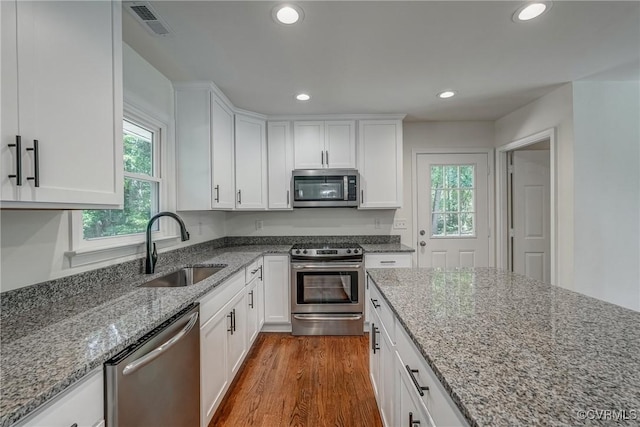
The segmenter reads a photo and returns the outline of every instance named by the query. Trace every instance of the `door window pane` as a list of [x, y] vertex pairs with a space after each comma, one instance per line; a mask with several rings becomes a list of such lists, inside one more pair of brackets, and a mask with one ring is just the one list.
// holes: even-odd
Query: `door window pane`
[[431, 237], [475, 237], [475, 165], [431, 165]]

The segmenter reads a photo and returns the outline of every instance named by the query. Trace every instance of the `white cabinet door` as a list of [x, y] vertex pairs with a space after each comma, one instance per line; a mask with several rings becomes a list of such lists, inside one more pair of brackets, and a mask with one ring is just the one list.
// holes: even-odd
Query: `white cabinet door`
[[[3, 103], [2, 144], [14, 143], [17, 134], [21, 136], [21, 158], [22, 178], [19, 193], [3, 191], [9, 201], [18, 198], [24, 202], [51, 203], [37, 207], [115, 207], [123, 204], [121, 25], [121, 2], [19, 2], [13, 5], [3, 6], [2, 52], [3, 72], [9, 66], [18, 68], [2, 78]], [[13, 175], [16, 165], [16, 148], [3, 145], [2, 157], [9, 157], [7, 172]], [[8, 100], [15, 101], [17, 88], [17, 104], [5, 106], [4, 92], [7, 88]], [[17, 184], [17, 179], [2, 175], [4, 180], [10, 180], [13, 186]], [[16, 109], [20, 127], [16, 131], [15, 118]], [[4, 22], [16, 20], [8, 28], [4, 29]], [[16, 31], [5, 42], [5, 37], [11, 29]]]
[[201, 427], [207, 427], [223, 397], [226, 390], [232, 378], [229, 373], [228, 350], [228, 336], [231, 323], [228, 311], [223, 309], [207, 321], [201, 328], [200, 335], [201, 357]]
[[176, 125], [176, 148], [177, 210], [210, 210], [212, 206], [211, 142], [211, 95], [208, 87], [202, 86], [175, 85]]
[[[16, 23], [16, 1], [0, 1], [0, 13], [1, 23], [0, 28], [1, 58], [0, 65], [1, 121], [0, 126], [1, 132], [1, 177], [1, 201], [15, 201], [20, 199], [19, 189], [24, 185], [24, 177], [20, 177], [20, 186], [17, 177], [18, 169], [22, 167], [21, 155], [25, 151], [16, 149], [16, 137], [20, 134], [18, 116], [18, 81]], [[14, 175], [10, 179], [9, 175]]]
[[247, 348], [250, 348], [259, 332], [260, 325], [259, 294], [258, 286], [260, 280], [257, 278], [247, 285], [247, 317], [246, 326]]
[[267, 208], [267, 149], [265, 129], [265, 121], [244, 115], [238, 114], [235, 117], [235, 150], [236, 202], [235, 206], [237, 210], [261, 210]]
[[325, 129], [324, 122], [320, 121], [311, 121], [305, 122], [297, 120], [294, 124], [294, 169], [317, 169], [325, 167], [324, 163], [325, 137]]
[[233, 378], [238, 371], [241, 365], [247, 350], [247, 309], [246, 294], [244, 291], [235, 296], [229, 306], [228, 312], [231, 322], [231, 330], [228, 337], [228, 352], [227, 357], [228, 363], [228, 367], [230, 371], [230, 377]]
[[264, 262], [265, 314], [265, 324], [271, 323], [290, 324], [290, 315], [291, 311], [290, 300], [290, 276], [289, 259], [288, 255], [264, 255]]
[[235, 207], [235, 199], [234, 166], [235, 162], [234, 149], [234, 115], [232, 109], [219, 97], [213, 93], [211, 95], [211, 143], [212, 187], [212, 209], [231, 210]]
[[417, 392], [413, 383], [410, 378], [408, 373], [400, 358], [396, 356], [393, 364], [395, 367], [395, 375], [397, 379], [396, 391], [395, 414], [395, 425], [401, 426], [422, 427], [430, 427], [434, 426], [433, 420], [427, 410], [416, 395]]
[[257, 307], [258, 313], [258, 334], [261, 330], [265, 322], [265, 305], [264, 301], [265, 297], [264, 286], [264, 267], [261, 263], [260, 268], [260, 276], [257, 284], [254, 303]]
[[359, 208], [363, 209], [398, 208], [402, 207], [402, 120], [363, 120], [359, 122], [358, 169], [360, 173], [361, 198]]
[[380, 343], [379, 345], [381, 326], [380, 321], [370, 303], [369, 301], [366, 306], [369, 306], [370, 318], [371, 325], [369, 335], [369, 350], [370, 378], [376, 399], [380, 408], [381, 404], [380, 361]]
[[379, 371], [380, 381], [379, 381], [381, 389], [379, 402], [383, 421], [385, 425], [392, 426], [394, 418], [394, 406], [396, 398], [395, 393], [395, 382], [394, 369], [395, 349], [391, 343], [389, 336], [382, 328], [379, 337], [379, 341], [380, 353], [379, 358], [380, 364]]
[[295, 158], [294, 165], [295, 169], [345, 168], [356, 168], [356, 154], [355, 121], [351, 120], [342, 121], [300, 121], [294, 122], [294, 146]]
[[355, 127], [355, 121], [347, 120], [349, 121], [329, 121], [325, 122], [325, 151], [324, 166], [330, 168], [351, 169], [356, 168], [356, 150]]
[[283, 122], [269, 122], [267, 126], [268, 178], [268, 208], [271, 210], [283, 210], [292, 209], [291, 198], [291, 181], [293, 165], [293, 147], [290, 122], [285, 121]]

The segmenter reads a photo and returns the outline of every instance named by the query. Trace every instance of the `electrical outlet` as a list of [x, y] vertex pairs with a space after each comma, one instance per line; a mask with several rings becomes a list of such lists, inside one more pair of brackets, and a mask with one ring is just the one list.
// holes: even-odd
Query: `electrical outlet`
[[375, 229], [380, 229], [381, 227], [381, 222], [379, 218], [375, 218], [374, 221], [374, 225]]
[[407, 220], [405, 219], [395, 219], [393, 224], [393, 228], [396, 229], [407, 229]]
[[260, 230], [263, 229], [263, 220], [256, 220], [255, 223], [256, 230]]

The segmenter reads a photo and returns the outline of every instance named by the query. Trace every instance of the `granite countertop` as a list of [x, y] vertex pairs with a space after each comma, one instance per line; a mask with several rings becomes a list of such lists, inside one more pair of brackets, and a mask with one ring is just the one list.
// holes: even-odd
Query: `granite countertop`
[[[447, 270], [421, 269], [373, 269], [367, 271], [399, 320], [463, 414], [472, 426], [514, 426], [537, 425], [561, 426], [614, 424], [611, 413], [628, 418], [615, 425], [638, 425], [640, 417], [640, 313], [511, 273], [489, 268]], [[600, 421], [596, 411], [612, 411], [608, 417], [601, 412]]]
[[387, 244], [359, 244], [364, 249], [365, 253], [379, 253], [410, 252], [415, 252], [415, 249], [400, 243], [391, 243]]
[[[288, 253], [290, 246], [239, 246], [216, 249], [193, 255], [177, 264], [162, 264], [163, 258], [161, 253], [155, 275], [138, 275], [131, 280], [102, 287], [59, 300], [52, 304], [7, 315], [3, 312], [2, 323], [0, 426], [7, 427], [22, 418], [102, 364], [162, 322], [194, 302], [265, 253]], [[223, 270], [196, 284], [180, 288], [138, 288], [141, 283], [183, 267], [196, 264], [201, 265], [227, 265]]]

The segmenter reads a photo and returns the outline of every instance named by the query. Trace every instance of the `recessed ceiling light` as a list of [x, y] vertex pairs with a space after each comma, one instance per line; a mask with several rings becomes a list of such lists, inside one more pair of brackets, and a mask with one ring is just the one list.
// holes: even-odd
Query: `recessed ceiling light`
[[305, 93], [301, 93], [296, 95], [296, 99], [300, 101], [306, 101], [310, 100], [311, 96]]
[[516, 22], [528, 21], [540, 16], [551, 8], [551, 2], [533, 1], [535, 2], [529, 2], [523, 5], [517, 9], [513, 16], [513, 20]]
[[456, 95], [456, 92], [451, 90], [447, 90], [437, 94], [437, 97], [441, 99], [445, 99], [450, 98]]
[[286, 25], [291, 25], [302, 21], [304, 14], [301, 8], [296, 5], [288, 4], [282, 4], [275, 7], [272, 11], [272, 15], [275, 21], [278, 23]]

